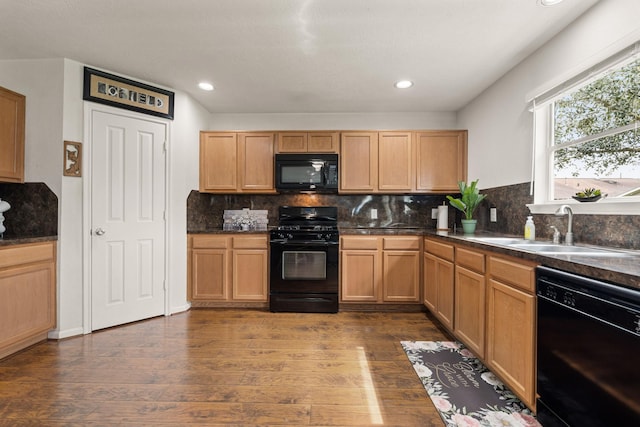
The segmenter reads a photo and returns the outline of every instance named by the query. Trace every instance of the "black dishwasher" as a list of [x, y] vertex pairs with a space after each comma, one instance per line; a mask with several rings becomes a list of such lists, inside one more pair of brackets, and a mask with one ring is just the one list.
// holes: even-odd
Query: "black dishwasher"
[[538, 305], [537, 342], [537, 416], [543, 427], [566, 426], [640, 426], [640, 290], [619, 286], [545, 267], [537, 267], [537, 299]]

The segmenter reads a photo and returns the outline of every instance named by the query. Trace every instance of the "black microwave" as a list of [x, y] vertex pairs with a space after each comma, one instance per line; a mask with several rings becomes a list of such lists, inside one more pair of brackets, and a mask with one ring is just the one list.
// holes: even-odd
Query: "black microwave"
[[292, 192], [303, 191], [323, 193], [338, 193], [338, 154], [322, 154], [275, 154], [275, 182], [276, 190], [283, 192]]

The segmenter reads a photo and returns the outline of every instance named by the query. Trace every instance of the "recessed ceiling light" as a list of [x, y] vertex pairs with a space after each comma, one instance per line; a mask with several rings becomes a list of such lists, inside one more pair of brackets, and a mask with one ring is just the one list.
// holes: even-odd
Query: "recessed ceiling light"
[[558, 4], [562, 2], [564, 0], [540, 0], [540, 4], [543, 6], [553, 6]]
[[207, 91], [212, 91], [214, 88], [215, 87], [211, 84], [206, 82], [202, 82], [198, 85], [200, 89]]
[[395, 83], [395, 87], [401, 89], [405, 89], [410, 87], [413, 86], [413, 82], [408, 80], [402, 80]]

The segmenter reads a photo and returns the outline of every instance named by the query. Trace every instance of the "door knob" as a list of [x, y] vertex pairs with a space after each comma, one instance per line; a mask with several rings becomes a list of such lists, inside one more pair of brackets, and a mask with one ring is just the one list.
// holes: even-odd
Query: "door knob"
[[99, 236], [101, 236], [105, 234], [106, 232], [105, 230], [101, 228], [97, 228], [95, 231], [95, 234]]

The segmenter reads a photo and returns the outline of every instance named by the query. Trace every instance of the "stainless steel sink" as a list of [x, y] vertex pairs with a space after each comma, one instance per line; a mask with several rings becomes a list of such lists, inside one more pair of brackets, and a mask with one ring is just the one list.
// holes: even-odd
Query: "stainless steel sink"
[[631, 256], [628, 253], [619, 251], [588, 247], [563, 245], [544, 243], [521, 243], [507, 245], [511, 248], [525, 250], [543, 254], [573, 255], [592, 256], [621, 257]]
[[524, 244], [528, 242], [528, 241], [524, 239], [504, 237], [467, 237], [468, 240], [476, 241], [484, 243], [504, 246], [508, 246], [514, 244]]
[[531, 241], [520, 238], [512, 237], [492, 237], [470, 236], [465, 239], [473, 241], [527, 251], [534, 252], [543, 255], [573, 255], [590, 256], [613, 257], [621, 257], [632, 256], [633, 254], [627, 252], [600, 248], [555, 244], [550, 242], [538, 241]]

